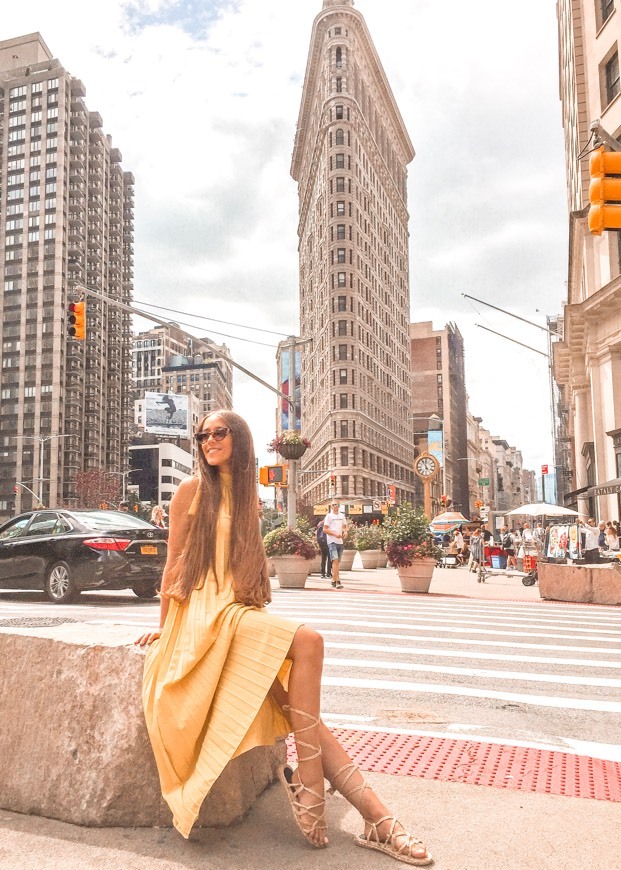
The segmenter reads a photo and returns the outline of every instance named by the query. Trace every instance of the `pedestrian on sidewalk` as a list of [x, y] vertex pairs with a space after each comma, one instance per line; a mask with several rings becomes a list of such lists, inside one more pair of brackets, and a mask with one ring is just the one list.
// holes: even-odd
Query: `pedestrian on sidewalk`
[[324, 525], [324, 520], [321, 520], [318, 524], [316, 530], [316, 538], [320, 549], [321, 557], [321, 566], [320, 573], [322, 578], [331, 578], [332, 574], [332, 566], [326, 534], [323, 529]]
[[464, 564], [463, 549], [464, 551], [464, 538], [460, 528], [457, 528], [454, 534], [454, 538], [453, 538], [456, 548], [458, 565], [461, 566]]
[[470, 541], [470, 553], [469, 570], [476, 573], [480, 565], [482, 565], [484, 561], [484, 539], [480, 529], [476, 528], [471, 534]]
[[513, 529], [509, 530], [506, 526], [501, 529], [501, 540], [502, 546], [507, 555], [507, 568], [517, 568], [515, 544], [515, 535]]
[[202, 419], [195, 436], [199, 448], [197, 476], [183, 480], [170, 503], [168, 553], [160, 590], [160, 629], [144, 633], [135, 643], [150, 646], [145, 659], [143, 701], [147, 726], [159, 772], [163, 796], [172, 809], [174, 826], [187, 838], [197, 818], [202, 803], [230, 759], [258, 745], [269, 745], [293, 730], [298, 754], [298, 766], [285, 765], [278, 771], [298, 827], [310, 844], [320, 849], [328, 845], [324, 815], [324, 777], [363, 815], [364, 831], [354, 842], [411, 865], [426, 866], [433, 861], [423, 844], [409, 834], [369, 786], [334, 735], [320, 719], [321, 676], [323, 661], [323, 638], [301, 623], [270, 614], [265, 607], [271, 598], [266, 559], [256, 514], [255, 455], [248, 425], [233, 411], [219, 410]]
[[345, 516], [340, 511], [340, 507], [339, 502], [335, 501], [331, 505], [331, 510], [324, 519], [323, 529], [327, 539], [331, 561], [332, 587], [339, 589], [343, 588], [340, 578], [339, 567], [343, 551], [343, 541], [347, 534], [347, 525]]
[[600, 562], [600, 558], [599, 541], [600, 531], [594, 518], [589, 518], [586, 524], [581, 525], [580, 530], [584, 537], [583, 554], [584, 561], [589, 564], [595, 564]]

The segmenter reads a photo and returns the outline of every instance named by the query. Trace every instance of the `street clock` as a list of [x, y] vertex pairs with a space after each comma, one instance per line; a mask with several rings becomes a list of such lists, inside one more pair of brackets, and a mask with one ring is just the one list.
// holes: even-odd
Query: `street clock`
[[425, 481], [433, 479], [439, 471], [440, 466], [438, 461], [432, 454], [426, 453], [422, 453], [414, 462], [413, 468], [418, 477]]

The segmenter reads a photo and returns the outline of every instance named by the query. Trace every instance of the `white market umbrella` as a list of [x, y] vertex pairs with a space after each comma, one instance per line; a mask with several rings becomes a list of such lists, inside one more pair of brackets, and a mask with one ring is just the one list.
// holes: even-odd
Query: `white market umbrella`
[[526, 515], [535, 517], [574, 516], [579, 516], [578, 512], [567, 507], [540, 502], [527, 504], [521, 506], [508, 512], [507, 515]]

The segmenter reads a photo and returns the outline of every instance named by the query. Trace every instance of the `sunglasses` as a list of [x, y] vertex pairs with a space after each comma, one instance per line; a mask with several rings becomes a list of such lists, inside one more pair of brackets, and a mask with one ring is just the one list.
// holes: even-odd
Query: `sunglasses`
[[231, 430], [229, 427], [221, 427], [214, 430], [205, 430], [195, 434], [195, 439], [200, 445], [212, 438], [217, 442], [222, 442]]

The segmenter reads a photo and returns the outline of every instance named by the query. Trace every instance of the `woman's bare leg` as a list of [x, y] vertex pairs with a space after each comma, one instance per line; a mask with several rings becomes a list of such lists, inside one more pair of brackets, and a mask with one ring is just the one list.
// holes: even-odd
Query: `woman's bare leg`
[[[394, 814], [369, 786], [365, 786], [363, 776], [357, 768], [350, 774], [352, 761], [349, 755], [326, 725], [322, 722], [319, 731], [322, 754], [324, 774], [336, 790], [340, 791], [343, 795], [361, 815], [365, 823], [365, 836], [371, 833], [372, 828], [369, 822], [378, 822], [386, 817], [390, 817], [385, 821], [377, 824], [377, 835], [381, 841], [390, 835]], [[410, 856], [417, 859], [425, 859], [429, 854], [423, 844], [417, 843], [410, 848]], [[349, 771], [342, 770], [349, 767]], [[338, 771], [343, 771], [340, 776]]]
[[[292, 661], [288, 690], [288, 699], [282, 688], [278, 691], [277, 685], [271, 690], [279, 704], [290, 706], [289, 715], [296, 740], [298, 767], [294, 775], [295, 780], [322, 797], [324, 796], [324, 774], [322, 762], [319, 724], [309, 726], [313, 716], [319, 723], [321, 678], [323, 662], [323, 639], [319, 634], [305, 626], [301, 626], [296, 633], [287, 657]], [[317, 798], [312, 793], [301, 790], [297, 800], [305, 806], [316, 807]], [[317, 845], [328, 844], [324, 829], [319, 827], [307, 836]], [[315, 808], [307, 818], [302, 817], [301, 822], [309, 828], [321, 813], [320, 809]], [[294, 732], [302, 732], [298, 737]]]
[[[294, 707], [318, 718], [320, 714], [320, 685], [323, 660], [323, 640], [317, 633], [303, 626], [297, 631], [288, 656], [293, 661], [287, 694], [278, 680], [273, 683], [271, 694], [281, 707], [289, 706], [291, 723], [294, 730], [308, 727], [309, 720], [294, 712]], [[304, 760], [312, 752], [297, 742], [300, 782], [319, 794], [324, 794], [324, 776], [339, 790], [347, 774], [337, 776], [338, 772], [352, 763], [351, 758], [329, 729], [320, 721], [319, 725], [303, 733], [303, 742], [321, 747], [321, 756], [310, 760]], [[348, 780], [344, 789], [346, 798], [360, 813], [365, 822], [365, 835], [369, 834], [371, 827], [367, 821], [375, 822], [387, 816], [391, 817], [392, 813], [370, 787], [355, 789], [365, 783], [362, 774], [357, 770]], [[380, 839], [389, 836], [391, 822], [387, 821], [377, 825], [377, 832]], [[413, 858], [424, 859], [427, 855], [426, 848], [412, 847], [410, 854]], [[323, 831], [316, 831], [312, 842], [322, 843]], [[311, 795], [306, 804], [317, 802]], [[310, 825], [314, 820], [309, 816], [306, 822]], [[300, 801], [304, 803], [302, 791]]]

